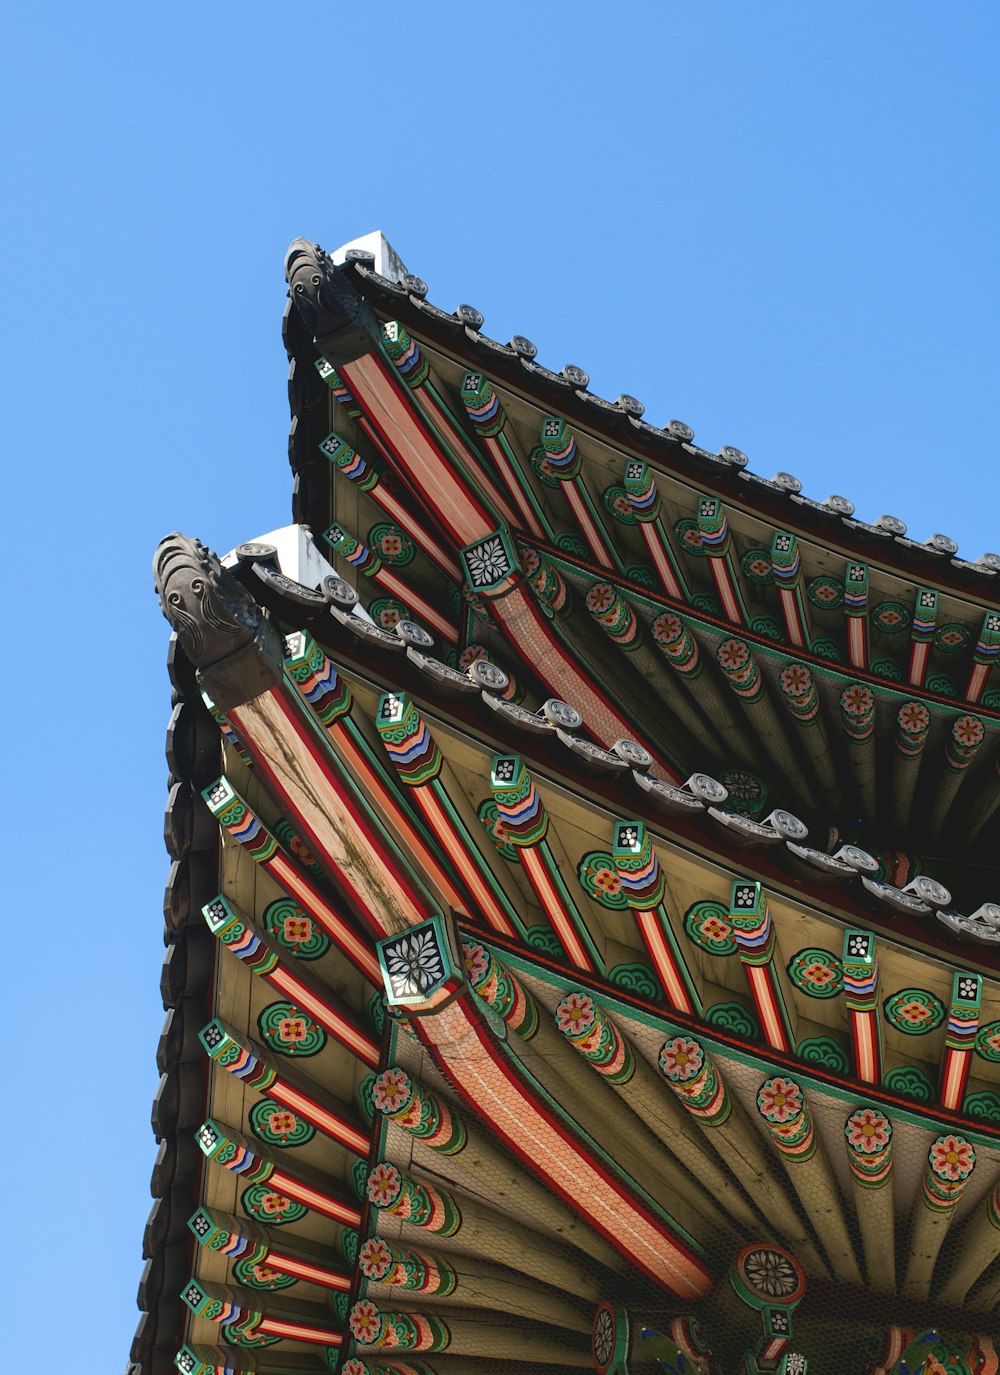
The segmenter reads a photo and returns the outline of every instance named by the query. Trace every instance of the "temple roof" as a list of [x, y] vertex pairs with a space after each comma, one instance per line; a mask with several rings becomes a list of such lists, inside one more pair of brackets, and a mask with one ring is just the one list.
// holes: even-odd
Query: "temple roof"
[[[446, 316], [378, 242], [387, 278], [356, 248], [341, 268], [300, 240], [289, 254], [295, 525], [267, 532], [220, 561], [197, 542], [170, 535], [156, 554], [157, 585], [173, 636], [164, 1006], [154, 1130], [160, 1141], [132, 1375], [168, 1370], [508, 1375], [659, 1368], [873, 1374], [924, 1348], [988, 1356], [1000, 1250], [999, 909], [976, 855], [995, 833], [998, 709], [992, 704], [991, 571], [807, 504], [786, 484], [750, 479], [733, 455], [703, 455], [688, 434], [645, 427], [632, 404], [599, 402], [578, 370], [547, 373], [523, 341], [497, 346], [468, 307]], [[873, 614], [892, 599], [911, 617], [903, 654]], [[940, 626], [975, 627], [976, 646], [934, 644]], [[921, 589], [936, 594], [929, 634], [911, 630]], [[842, 602], [808, 596], [840, 573]]]

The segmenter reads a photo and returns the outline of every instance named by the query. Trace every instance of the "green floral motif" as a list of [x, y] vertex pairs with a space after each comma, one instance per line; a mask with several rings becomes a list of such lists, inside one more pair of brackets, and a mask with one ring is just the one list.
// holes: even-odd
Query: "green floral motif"
[[477, 809], [478, 816], [488, 832], [499, 854], [506, 859], [513, 862], [517, 862], [517, 850], [506, 838], [506, 832], [498, 812], [496, 801], [491, 798], [482, 802]]
[[559, 486], [560, 480], [555, 474], [550, 465], [545, 450], [539, 446], [533, 450], [530, 456], [530, 464], [538, 480], [546, 486], [552, 488]]
[[746, 577], [755, 583], [765, 585], [772, 583], [773, 579], [773, 572], [769, 552], [765, 550], [753, 548], [747, 551], [741, 559], [741, 568]]
[[820, 576], [810, 580], [807, 585], [807, 597], [812, 604], [821, 609], [838, 609], [842, 605], [844, 597], [844, 587], [842, 582], [826, 576]]
[[898, 1030], [908, 1035], [923, 1035], [931, 1032], [941, 1025], [945, 1017], [945, 1009], [941, 1000], [926, 990], [910, 988], [899, 991], [884, 1001], [884, 1014], [887, 1021]]
[[911, 617], [910, 613], [904, 605], [896, 601], [886, 600], [874, 607], [871, 613], [872, 628], [886, 634], [897, 634], [907, 629], [910, 623]]
[[251, 1108], [249, 1118], [253, 1130], [263, 1141], [281, 1148], [300, 1146], [308, 1142], [315, 1134], [315, 1128], [287, 1108], [265, 1097]]
[[340, 1246], [345, 1258], [352, 1269], [356, 1266], [360, 1242], [360, 1235], [357, 1229], [346, 1227], [342, 1231], [340, 1237]]
[[774, 618], [766, 614], [757, 616], [751, 619], [749, 628], [753, 633], [774, 641], [781, 641], [784, 637], [783, 630]]
[[832, 662], [843, 662], [843, 657], [840, 647], [833, 638], [819, 638], [810, 642], [810, 651], [817, 656]]
[[338, 1372], [340, 1365], [341, 1357], [343, 1353], [340, 1347], [327, 1347], [321, 1349], [323, 1359], [327, 1368], [331, 1372]]
[[401, 621], [411, 619], [411, 611], [406, 605], [396, 599], [388, 597], [374, 599], [368, 606], [368, 610], [374, 622], [383, 629], [391, 631]]
[[899, 665], [895, 659], [887, 656], [873, 659], [870, 666], [871, 672], [880, 677], [891, 681], [898, 682], [902, 680], [902, 673]]
[[662, 991], [656, 977], [646, 965], [641, 963], [618, 964], [607, 973], [609, 981], [629, 991], [653, 1001], [662, 1001]]
[[554, 932], [546, 925], [538, 925], [527, 929], [525, 934], [528, 945], [555, 960], [565, 960], [566, 956]]
[[377, 1076], [373, 1073], [369, 1073], [362, 1078], [358, 1085], [356, 1096], [360, 1109], [366, 1120], [370, 1125], [374, 1119], [374, 1109], [371, 1092]]
[[684, 925], [685, 933], [692, 942], [713, 956], [725, 957], [734, 954], [738, 947], [728, 920], [728, 909], [721, 903], [709, 900], [694, 903], [686, 914]]
[[649, 566], [643, 563], [637, 563], [626, 566], [623, 573], [627, 579], [641, 586], [651, 590], [656, 590], [659, 584], [655, 574]]
[[617, 485], [611, 485], [603, 492], [603, 501], [605, 508], [613, 518], [627, 524], [636, 524], [636, 517], [625, 488]]
[[262, 1263], [245, 1259], [236, 1262], [234, 1266], [234, 1277], [238, 1283], [252, 1289], [265, 1290], [287, 1289], [299, 1282], [295, 1277], [283, 1274]]
[[359, 1157], [352, 1164], [350, 1172], [351, 1187], [359, 1199], [364, 1200], [366, 1196], [368, 1173], [368, 1164], [366, 1159]]
[[967, 648], [972, 639], [971, 631], [964, 625], [960, 623], [949, 623], [938, 628], [935, 633], [933, 642], [936, 649], [943, 653], [957, 653]]
[[789, 976], [794, 985], [807, 996], [824, 999], [838, 995], [843, 987], [843, 974], [840, 960], [830, 952], [819, 948], [806, 948], [794, 955], [787, 966]]
[[829, 1037], [819, 1036], [802, 1040], [799, 1044], [796, 1052], [799, 1059], [805, 1062], [816, 1064], [842, 1076], [848, 1074], [850, 1066], [848, 1056], [841, 1046]]
[[1000, 1096], [990, 1091], [982, 1091], [967, 1095], [962, 1109], [966, 1115], [990, 1122], [994, 1124], [1000, 1124]]
[[980, 1028], [976, 1036], [975, 1047], [977, 1054], [985, 1060], [996, 1063], [1000, 1062], [1000, 1021], [995, 1021], [984, 1025]]
[[590, 897], [606, 908], [613, 910], [623, 910], [628, 906], [613, 858], [609, 853], [595, 850], [584, 855], [577, 866], [577, 875], [581, 885]]
[[226, 1343], [245, 1349], [249, 1348], [256, 1349], [271, 1346], [283, 1339], [279, 1336], [259, 1334], [252, 1332], [247, 1332], [237, 1324], [227, 1323], [221, 1325], [221, 1332]]
[[696, 610], [720, 619], [722, 615], [722, 609], [718, 600], [713, 594], [706, 592], [694, 593], [691, 599], [692, 608]]
[[935, 1090], [933, 1082], [925, 1072], [916, 1066], [901, 1066], [887, 1071], [883, 1081], [886, 1088], [891, 1092], [922, 1102], [929, 1102], [933, 1099]]
[[323, 870], [317, 863], [303, 841], [295, 832], [286, 819], [278, 818], [271, 828], [274, 835], [281, 843], [298, 861], [309, 874], [326, 885], [327, 877]]
[[268, 930], [277, 943], [298, 957], [307, 960], [313, 960], [325, 954], [331, 945], [330, 939], [309, 914], [302, 909], [293, 899], [285, 897], [271, 903], [264, 911], [264, 921]]
[[735, 811], [754, 814], [761, 810], [767, 802], [768, 792], [766, 785], [760, 777], [744, 769], [732, 769], [723, 773], [720, 780], [729, 793], [728, 806]]
[[571, 555], [582, 559], [588, 556], [588, 548], [583, 539], [574, 533], [570, 532], [565, 532], [555, 536], [554, 545]]
[[955, 682], [949, 675], [942, 673], [934, 673], [929, 675], [925, 681], [925, 686], [928, 691], [937, 695], [955, 699], [959, 695]]
[[385, 1025], [386, 1009], [385, 995], [380, 991], [375, 991], [368, 1000], [367, 1007], [367, 1014], [376, 1033], [381, 1035]]
[[755, 1016], [740, 1003], [734, 1002], [718, 1003], [706, 1012], [706, 1021], [747, 1041], [752, 1041], [760, 1039], [760, 1031]]
[[700, 531], [697, 520], [690, 518], [684, 518], [677, 521], [674, 526], [675, 536], [684, 552], [695, 557], [705, 557], [705, 551], [702, 545]]
[[400, 567], [409, 564], [415, 556], [415, 545], [405, 531], [390, 523], [381, 522], [372, 526], [368, 533], [367, 540], [368, 546], [385, 564]]
[[350, 1294], [337, 1291], [332, 1294], [329, 1300], [331, 1308], [340, 1326], [346, 1325], [350, 1303]]
[[297, 1058], [304, 1058], [318, 1053], [326, 1044], [328, 1034], [289, 1002], [282, 1001], [269, 1005], [258, 1017], [258, 1027], [265, 1042], [278, 1053]]
[[1000, 710], [1000, 689], [993, 689], [988, 690], [982, 694], [980, 701], [982, 706], [988, 709], [996, 711]]
[[265, 1184], [252, 1184], [244, 1191], [241, 1198], [242, 1206], [247, 1215], [271, 1226], [277, 1226], [297, 1221], [306, 1216], [308, 1210], [305, 1206], [282, 1195]]

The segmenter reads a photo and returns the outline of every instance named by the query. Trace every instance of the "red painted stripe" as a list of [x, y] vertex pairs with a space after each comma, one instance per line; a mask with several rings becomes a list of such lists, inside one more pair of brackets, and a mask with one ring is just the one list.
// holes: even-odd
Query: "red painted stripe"
[[772, 972], [769, 966], [755, 965], [744, 965], [753, 998], [760, 1016], [766, 1040], [772, 1048], [789, 1053], [791, 1048], [784, 1020], [772, 982]]
[[274, 1171], [266, 1182], [277, 1192], [302, 1203], [316, 1211], [353, 1227], [359, 1227], [362, 1215], [359, 1210], [297, 1181], [280, 1171]]
[[349, 1293], [352, 1283], [351, 1277], [314, 1266], [285, 1255], [271, 1248], [264, 1263], [277, 1270], [315, 1283], [324, 1287]]
[[459, 642], [459, 634], [453, 625], [422, 597], [395, 574], [384, 567], [375, 575], [373, 580], [392, 596], [396, 597], [410, 608], [415, 618], [423, 621], [442, 638], [456, 646]]
[[723, 557], [709, 557], [710, 570], [722, 603], [724, 615], [733, 624], [738, 626], [743, 624], [743, 618], [738, 599], [733, 585], [727, 560]]
[[[453, 826], [431, 785], [414, 788], [413, 795], [433, 832], [447, 852], [469, 891], [480, 912], [494, 929], [512, 938], [518, 935], [506, 915], [498, 904], [475, 864], [470, 857], [460, 836], [456, 834]], [[464, 907], [465, 903], [452, 905]]]
[[847, 631], [848, 648], [850, 664], [855, 668], [867, 669], [866, 634], [866, 623], [864, 617], [849, 617]]
[[[417, 411], [422, 410], [429, 422], [440, 431], [458, 456], [464, 453], [469, 463], [475, 463], [475, 456], [469, 452], [469, 444], [464, 435], [455, 427], [450, 418], [439, 406], [431, 394], [423, 387], [417, 399]], [[482, 470], [476, 467], [474, 480], [483, 484], [486, 495], [499, 515], [510, 524], [516, 524], [514, 513], [500, 489], [487, 477], [482, 477]], [[433, 437], [428, 435], [428, 441], [434, 443]]]
[[580, 493], [575, 486], [577, 478], [561, 482], [562, 489], [575, 519], [595, 560], [610, 570], [615, 571], [616, 567], [608, 549], [605, 532], [597, 527]]
[[450, 1081], [455, 1083], [467, 1103], [495, 1130], [519, 1159], [611, 1245], [659, 1285], [686, 1299], [706, 1295], [714, 1285], [710, 1271], [666, 1225], [650, 1214], [628, 1189], [546, 1108], [476, 1014], [466, 1005], [470, 994], [465, 994], [434, 1017], [417, 1019], [417, 1031]]
[[923, 685], [926, 671], [926, 667], [930, 648], [930, 644], [926, 642], [920, 642], [911, 644], [911, 653], [908, 679], [911, 684], [919, 687]]
[[567, 911], [548, 873], [543, 859], [533, 847], [519, 847], [518, 853], [526, 873], [552, 926], [570, 961], [576, 968], [593, 973], [599, 973], [579, 936], [572, 914]]
[[409, 485], [441, 523], [449, 537], [461, 546], [472, 543], [497, 528], [497, 520], [452, 470], [447, 462], [425, 435], [415, 415], [409, 398], [401, 394], [399, 381], [379, 354], [371, 353], [341, 369], [342, 375], [383, 443], [388, 449]]
[[974, 665], [969, 679], [965, 694], [965, 700], [972, 704], [978, 703], [979, 699], [987, 681], [992, 665]]
[[545, 539], [545, 534], [526, 495], [521, 488], [509, 459], [502, 446], [495, 437], [483, 439], [484, 446], [497, 466], [498, 471], [511, 498], [520, 512], [526, 529], [539, 538]]
[[688, 995], [687, 989], [670, 948], [663, 934], [658, 916], [655, 910], [635, 912], [638, 925], [649, 953], [669, 1001], [674, 1008], [693, 1016], [695, 1012]]
[[283, 1321], [265, 1317], [258, 1325], [256, 1330], [263, 1333], [285, 1337], [295, 1340], [338, 1346], [343, 1342], [343, 1335], [334, 1329], [322, 1329], [299, 1323]]
[[667, 595], [676, 600], [684, 600], [684, 596], [669, 559], [662, 545], [662, 538], [657, 527], [659, 523], [641, 522], [640, 529], [649, 554]]
[[779, 589], [779, 595], [787, 633], [789, 640], [795, 647], [806, 648], [806, 641], [799, 613], [798, 599], [795, 592], [785, 589]]
[[369, 1138], [348, 1122], [321, 1106], [305, 1095], [279, 1080], [267, 1088], [267, 1095], [298, 1113], [305, 1120], [358, 1155], [367, 1156], [370, 1145]]
[[367, 1037], [346, 1018], [317, 995], [313, 993], [289, 970], [279, 965], [266, 977], [270, 984], [291, 998], [300, 1010], [308, 1013], [317, 1021], [349, 1052], [373, 1068], [377, 1068], [380, 1060], [379, 1048], [375, 1041]]
[[279, 853], [267, 865], [268, 869], [287, 892], [298, 900], [323, 927], [340, 949], [373, 985], [380, 987], [382, 983], [380, 967], [372, 949], [308, 881]]

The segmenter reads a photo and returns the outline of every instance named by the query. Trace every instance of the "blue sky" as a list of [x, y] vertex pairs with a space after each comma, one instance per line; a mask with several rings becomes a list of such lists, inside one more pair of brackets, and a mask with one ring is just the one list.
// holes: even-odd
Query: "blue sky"
[[707, 447], [736, 443], [764, 477], [783, 469], [802, 477], [808, 496], [848, 495], [864, 518], [901, 515], [917, 538], [944, 531], [968, 558], [1000, 546], [995, 516], [998, 118], [995, 71], [1000, 11], [991, 3], [675, 4], [337, 5], [122, 5], [36, 4], [9, 10], [0, 39], [0, 109], [5, 127], [2, 380], [7, 441], [5, 752], [8, 862], [7, 1174], [8, 1364], [38, 1353], [38, 1308], [53, 1313], [49, 1348], [82, 1350], [82, 1369], [118, 1369], [128, 1356], [154, 1142], [146, 1124], [155, 1081], [162, 888], [169, 865], [159, 839], [165, 790], [166, 630], [151, 593], [150, 554], [161, 535], [177, 527], [224, 550], [289, 518], [281, 255], [296, 234], [335, 245], [381, 227], [439, 305], [476, 304], [496, 338], [527, 333], [549, 366], [578, 363], [601, 394], [635, 393], [654, 422], [684, 419]]

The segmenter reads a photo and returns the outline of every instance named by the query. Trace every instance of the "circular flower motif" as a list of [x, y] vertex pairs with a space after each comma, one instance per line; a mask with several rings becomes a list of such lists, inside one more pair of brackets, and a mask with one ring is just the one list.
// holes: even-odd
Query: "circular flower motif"
[[309, 941], [313, 933], [313, 924], [310, 918], [303, 916], [286, 916], [283, 922], [283, 934], [287, 942], [297, 944]]
[[610, 1309], [605, 1303], [599, 1308], [595, 1317], [592, 1336], [592, 1344], [595, 1363], [599, 1371], [606, 1371], [610, 1365], [614, 1355], [616, 1340], [615, 1320]]
[[465, 967], [470, 983], [475, 987], [485, 978], [490, 964], [490, 960], [483, 946], [477, 943], [468, 943], [463, 946], [463, 954]]
[[692, 942], [713, 955], [723, 957], [735, 953], [737, 947], [728, 919], [728, 910], [720, 903], [707, 900], [693, 905], [685, 915], [685, 933]]
[[305, 1040], [308, 1033], [309, 1027], [305, 1018], [301, 1016], [287, 1017], [279, 1021], [277, 1028], [277, 1032], [279, 1039], [287, 1044], [296, 1044]]
[[660, 1051], [659, 1064], [661, 1072], [674, 1083], [685, 1083], [691, 1081], [699, 1074], [704, 1065], [704, 1051], [698, 1043], [686, 1037], [678, 1036], [664, 1043]]
[[403, 936], [386, 948], [386, 964], [396, 997], [426, 993], [445, 973], [433, 930], [425, 930]]
[[884, 1008], [886, 1019], [898, 1030], [910, 1035], [923, 1035], [935, 1030], [945, 1019], [945, 1010], [941, 1000], [927, 990], [905, 989], [893, 995], [885, 1001]]
[[956, 720], [952, 728], [952, 736], [959, 745], [970, 749], [979, 745], [985, 735], [985, 728], [981, 720], [971, 715], [965, 715]]
[[864, 716], [874, 709], [874, 699], [871, 689], [865, 685], [856, 683], [848, 686], [841, 695], [841, 706], [847, 714], [856, 717]]
[[929, 727], [930, 713], [925, 705], [915, 702], [910, 702], [903, 705], [897, 715], [897, 720], [900, 730], [907, 734], [921, 734]]
[[582, 886], [589, 896], [603, 906], [613, 910], [622, 910], [628, 905], [612, 855], [604, 852], [595, 851], [584, 855], [578, 866], [578, 877]]
[[763, 1083], [758, 1093], [757, 1098], [758, 1109], [766, 1120], [778, 1124], [784, 1124], [798, 1116], [802, 1110], [802, 1100], [800, 1087], [790, 1080], [777, 1076]]
[[401, 1068], [393, 1067], [385, 1070], [374, 1082], [371, 1092], [372, 1101], [378, 1110], [388, 1114], [396, 1113], [411, 1098], [411, 1082], [409, 1077]]
[[866, 1154], [879, 1152], [888, 1145], [891, 1139], [891, 1125], [885, 1115], [869, 1106], [856, 1111], [846, 1120], [845, 1133], [848, 1144], [853, 1150]]
[[395, 1262], [392, 1253], [385, 1241], [380, 1238], [369, 1238], [361, 1247], [358, 1258], [358, 1262], [363, 1275], [367, 1278], [375, 1280], [381, 1280]]
[[980, 1028], [976, 1037], [976, 1051], [982, 1058], [992, 1062], [1000, 1062], [1000, 1021], [994, 1021]]
[[765, 551], [760, 549], [751, 549], [742, 557], [741, 564], [744, 574], [753, 581], [760, 584], [769, 584], [773, 579], [772, 565], [769, 554]]
[[805, 665], [793, 664], [785, 668], [780, 675], [781, 688], [789, 697], [797, 698], [805, 695], [812, 689], [812, 679], [811, 674]]
[[702, 544], [701, 534], [697, 521], [689, 518], [685, 518], [676, 522], [674, 527], [675, 535], [686, 553], [696, 556], [704, 556], [705, 551]]
[[342, 1375], [368, 1375], [369, 1368], [366, 1363], [356, 1358], [352, 1358], [345, 1363], [342, 1371]]
[[683, 628], [682, 623], [678, 617], [672, 613], [664, 612], [656, 618], [652, 624], [652, 633], [657, 643], [670, 643], [682, 636]]
[[588, 995], [578, 992], [572, 992], [556, 1008], [556, 1023], [559, 1031], [573, 1035], [583, 1035], [592, 1027], [596, 1019], [596, 1010], [593, 1001]]
[[831, 578], [822, 576], [813, 579], [808, 583], [807, 594], [809, 601], [818, 607], [824, 609], [838, 608], [843, 603], [843, 584]]
[[799, 952], [789, 961], [788, 970], [789, 976], [796, 987], [809, 996], [821, 998], [829, 998], [839, 993], [843, 985], [842, 965], [831, 952], [810, 948]]
[[382, 1328], [382, 1319], [375, 1305], [369, 1301], [361, 1300], [354, 1305], [350, 1313], [349, 1323], [352, 1334], [357, 1341], [363, 1344], [371, 1344], [377, 1340]]
[[397, 1199], [402, 1191], [402, 1178], [397, 1168], [388, 1162], [381, 1162], [369, 1172], [366, 1192], [370, 1202], [380, 1208], [387, 1208]]
[[727, 770], [720, 780], [728, 792], [731, 800], [752, 808], [764, 802], [767, 794], [765, 786], [760, 778], [747, 770]]
[[968, 628], [958, 622], [939, 627], [934, 637], [934, 646], [944, 653], [956, 653], [964, 649], [970, 642], [972, 637]]
[[910, 614], [902, 604], [892, 601], [884, 601], [874, 608], [872, 615], [872, 623], [876, 629], [888, 634], [895, 634], [901, 632], [910, 624]]
[[616, 599], [616, 592], [610, 583], [599, 583], [592, 587], [586, 595], [586, 604], [589, 611], [597, 613], [607, 611], [614, 603]]
[[972, 1145], [960, 1137], [950, 1134], [938, 1138], [932, 1145], [929, 1154], [929, 1161], [932, 1171], [940, 1178], [952, 1183], [967, 1179], [974, 1166], [976, 1157]]
[[801, 1278], [791, 1260], [781, 1252], [767, 1248], [755, 1248], [743, 1257], [740, 1267], [747, 1282], [761, 1296], [772, 1299], [790, 1299], [801, 1286]]
[[749, 660], [749, 651], [747, 645], [741, 640], [732, 638], [723, 642], [720, 646], [717, 653], [718, 660], [723, 669], [731, 672], [735, 672], [744, 667]]
[[286, 1197], [275, 1192], [266, 1192], [260, 1200], [260, 1207], [265, 1214], [272, 1217], [282, 1214], [288, 1210], [292, 1202]]

